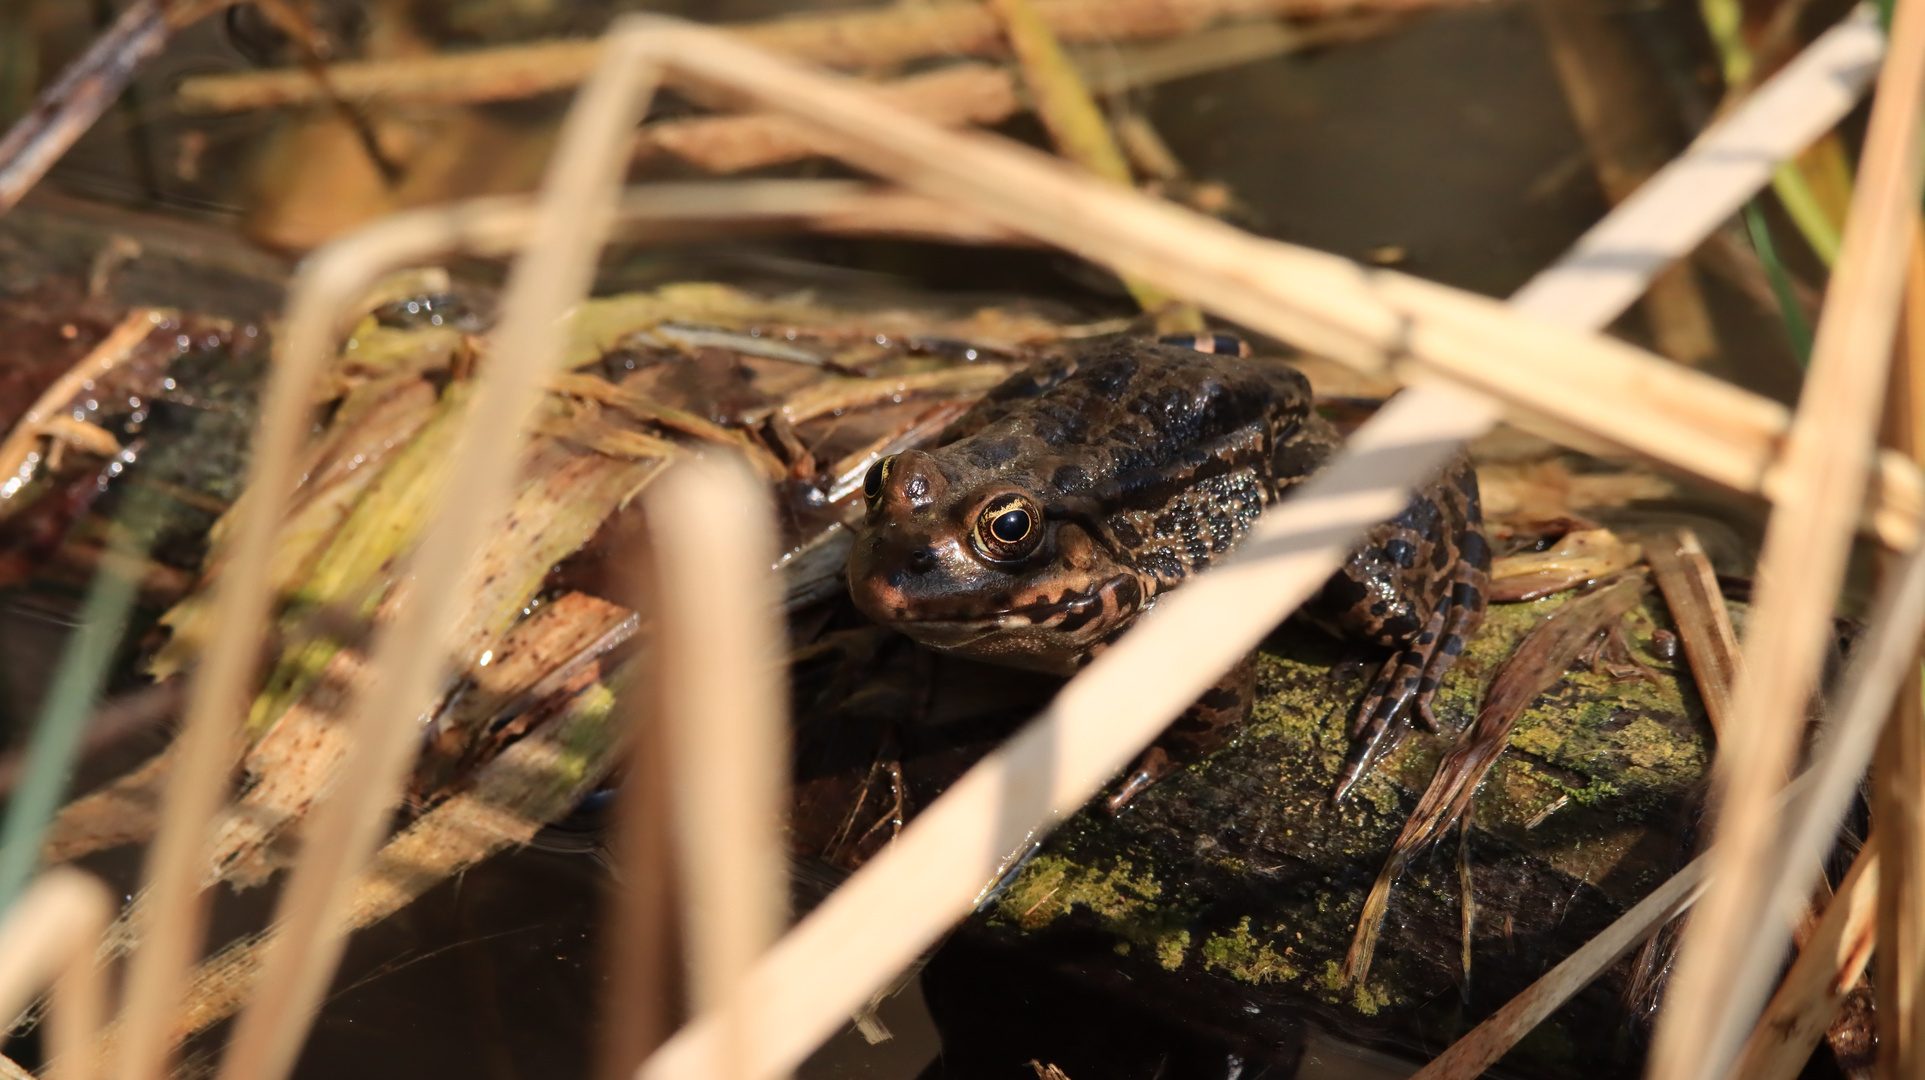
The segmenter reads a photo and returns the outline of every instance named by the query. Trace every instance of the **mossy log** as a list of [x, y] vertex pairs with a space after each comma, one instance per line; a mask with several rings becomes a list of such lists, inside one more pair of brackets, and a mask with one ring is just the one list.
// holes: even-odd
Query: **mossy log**
[[[953, 946], [999, 956], [1014, 978], [1064, 977], [1102, 997], [1130, 1002], [1188, 1030], [1212, 1030], [1246, 1057], [1286, 1064], [1318, 1028], [1420, 1060], [1431, 1056], [1635, 903], [1687, 858], [1712, 740], [1687, 668], [1648, 654], [1652, 631], [1671, 626], [1661, 601], [1650, 596], [1624, 620], [1638, 664], [1573, 667], [1527, 711], [1477, 796], [1468, 845], [1450, 840], [1417, 858], [1394, 892], [1374, 968], [1362, 985], [1344, 986], [1340, 972], [1364, 898], [1451, 736], [1414, 732], [1337, 808], [1328, 799], [1347, 744], [1346, 725], [1365, 684], [1335, 643], [1292, 625], [1276, 633], [1261, 654], [1259, 698], [1250, 727], [1234, 745], [1145, 793], [1117, 819], [1088, 809], [1055, 833], [992, 906], [977, 914]], [[1506, 1071], [1529, 1076], [1630, 1076], [1638, 1071], [1643, 1032], [1622, 997], [1632, 961], [1626, 961], [1532, 1034], [1506, 1061]], [[1495, 608], [1442, 689], [1438, 712], [1448, 728], [1468, 723], [1495, 669], [1538, 619], [1568, 599], [1559, 596]], [[968, 1024], [974, 1037], [996, 1043], [997, 1010], [979, 969], [967, 975], [969, 1016], [946, 1010], [945, 961], [939, 957], [925, 986], [941, 1024]], [[1463, 965], [1465, 863], [1474, 898], [1468, 973]], [[1077, 1075], [1077, 1047], [1027, 1049]], [[1033, 1009], [1005, 1010], [1010, 1023], [1034, 1029]]]

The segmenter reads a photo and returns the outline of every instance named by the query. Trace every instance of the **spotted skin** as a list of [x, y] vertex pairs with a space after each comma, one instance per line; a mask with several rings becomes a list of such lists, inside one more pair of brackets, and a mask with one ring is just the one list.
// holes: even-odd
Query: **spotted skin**
[[[909, 451], [880, 462], [864, 483], [868, 512], [856, 531], [848, 569], [853, 599], [871, 617], [931, 647], [978, 659], [1067, 676], [1084, 666], [1166, 593], [1232, 551], [1267, 508], [1323, 466], [1342, 442], [1334, 428], [1314, 412], [1308, 381], [1284, 363], [1124, 338], [1034, 365], [992, 390], [928, 452]], [[1434, 726], [1429, 699], [1482, 615], [1489, 565], [1472, 470], [1462, 458], [1413, 498], [1401, 515], [1377, 528], [1300, 613], [1335, 634], [1391, 653], [1353, 722], [1353, 753], [1334, 797], [1341, 797], [1407, 712]], [[1169, 772], [1223, 745], [1243, 721], [1252, 696], [1254, 666], [1247, 660], [1166, 731], [1110, 799], [1113, 810]]]

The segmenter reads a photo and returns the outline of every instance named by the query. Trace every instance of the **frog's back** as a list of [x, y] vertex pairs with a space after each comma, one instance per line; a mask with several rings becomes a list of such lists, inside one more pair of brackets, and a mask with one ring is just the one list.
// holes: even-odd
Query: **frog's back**
[[942, 435], [943, 453], [976, 468], [1048, 476], [1048, 488], [1070, 497], [1106, 488], [1106, 501], [1154, 502], [1158, 488], [1222, 470], [1227, 462], [1242, 460], [1252, 442], [1268, 448], [1299, 426], [1309, 412], [1311, 389], [1301, 373], [1281, 362], [1212, 355], [1154, 342], [1119, 340], [1027, 368], [995, 388]]
[[1279, 475], [1280, 447], [1296, 444], [1310, 414], [1311, 390], [1301, 373], [1280, 362], [1211, 355], [1153, 342], [1126, 340], [1093, 347], [1025, 370], [996, 388], [945, 433], [946, 446], [935, 453], [957, 477], [993, 471], [1020, 482], [1043, 497], [1052, 516], [1084, 522], [1119, 560], [1135, 566], [1151, 595], [1204, 568], [1243, 537], [1265, 505], [1299, 476]]

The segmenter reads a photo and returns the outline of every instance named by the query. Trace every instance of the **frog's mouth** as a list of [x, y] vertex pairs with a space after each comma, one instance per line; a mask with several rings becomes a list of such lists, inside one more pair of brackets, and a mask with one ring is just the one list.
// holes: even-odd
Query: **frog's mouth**
[[1057, 597], [1044, 597], [972, 618], [959, 618], [952, 615], [896, 622], [900, 631], [935, 648], [954, 648], [997, 634], [1047, 632], [1073, 635], [1099, 624], [1104, 626], [1137, 609], [1140, 599], [1140, 585], [1133, 576], [1125, 574], [1105, 579], [1084, 590], [1070, 590]]
[[994, 615], [979, 619], [962, 620], [948, 619], [928, 619], [896, 622], [892, 625], [898, 631], [927, 646], [939, 649], [955, 649], [967, 646], [1006, 629], [1005, 622], [998, 616]]

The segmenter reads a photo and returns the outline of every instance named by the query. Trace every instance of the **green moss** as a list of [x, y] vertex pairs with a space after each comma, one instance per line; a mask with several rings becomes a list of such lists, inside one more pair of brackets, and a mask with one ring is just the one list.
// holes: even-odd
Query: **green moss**
[[1381, 1011], [1399, 1004], [1399, 997], [1392, 993], [1384, 982], [1373, 984], [1367, 981], [1346, 989], [1343, 978], [1341, 962], [1332, 958], [1325, 963], [1322, 975], [1317, 982], [1324, 998], [1335, 1003], [1347, 1003], [1360, 1014], [1373, 1017]]
[[1173, 933], [1163, 935], [1155, 944], [1155, 951], [1159, 964], [1167, 970], [1176, 971], [1182, 967], [1186, 953], [1191, 943], [1191, 933], [1187, 930], [1179, 930]]
[[998, 906], [999, 917], [1027, 930], [1040, 929], [1080, 905], [1108, 923], [1126, 925], [1143, 923], [1157, 912], [1151, 903], [1163, 893], [1160, 885], [1152, 876], [1135, 877], [1131, 862], [1119, 861], [1105, 869], [1079, 863], [1061, 855], [1043, 854], [1033, 859], [1007, 891]]
[[1245, 915], [1231, 934], [1212, 934], [1203, 944], [1201, 951], [1205, 968], [1220, 970], [1241, 981], [1258, 984], [1296, 978], [1300, 972], [1274, 950], [1269, 943], [1260, 940], [1251, 932], [1251, 918]]

